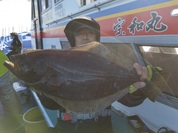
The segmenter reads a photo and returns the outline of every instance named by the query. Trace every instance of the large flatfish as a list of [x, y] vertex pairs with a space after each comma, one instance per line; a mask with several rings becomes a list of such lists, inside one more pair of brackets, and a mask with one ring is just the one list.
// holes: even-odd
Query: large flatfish
[[79, 112], [86, 113], [91, 112], [98, 111], [108, 106], [113, 102], [117, 100], [127, 94], [128, 94], [128, 86], [139, 80], [139, 77], [133, 69], [131, 64], [125, 60], [121, 58], [117, 57], [103, 45], [97, 42], [93, 42], [83, 46], [78, 47], [65, 50], [56, 50], [52, 49], [44, 50], [36, 50], [34, 51], [12, 56], [12, 62], [6, 61], [4, 64], [8, 69], [20, 79], [24, 81], [28, 85], [32, 87], [32, 89], [39, 93], [42, 93], [48, 97], [52, 99], [60, 105], [69, 110], [73, 112]]

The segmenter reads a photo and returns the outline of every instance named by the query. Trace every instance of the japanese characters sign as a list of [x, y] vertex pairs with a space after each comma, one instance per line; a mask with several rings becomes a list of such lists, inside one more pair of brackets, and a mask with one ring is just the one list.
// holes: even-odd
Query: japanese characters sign
[[[125, 28], [123, 28], [126, 23], [126, 19], [122, 18], [123, 17], [118, 17], [117, 19], [117, 23], [114, 23], [112, 28], [113, 30], [114, 32], [115, 30], [115, 35], [118, 36], [122, 35], [123, 36], [128, 34], [126, 33], [132, 34], [130, 35], [135, 35], [137, 33], [141, 31], [147, 33], [151, 31], [159, 33], [164, 32], [167, 30], [168, 30], [168, 25], [166, 23], [162, 22], [162, 17], [158, 12], [154, 11], [153, 11], [151, 12], [150, 13], [150, 17], [149, 19], [145, 21], [143, 20], [139, 20], [139, 18], [135, 16], [135, 17], [131, 18], [133, 19], [131, 20], [129, 25]], [[128, 25], [128, 22], [127, 23]]]

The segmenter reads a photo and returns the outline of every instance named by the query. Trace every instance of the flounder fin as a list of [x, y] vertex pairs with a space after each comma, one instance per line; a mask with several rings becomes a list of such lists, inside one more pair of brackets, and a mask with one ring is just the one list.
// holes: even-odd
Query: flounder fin
[[133, 68], [133, 63], [127, 58], [121, 55], [119, 56], [114, 53], [109, 48], [102, 44], [98, 42], [92, 42], [90, 43], [89, 43], [85, 45], [79, 46], [72, 49], [73, 50], [80, 51], [84, 51], [92, 53], [102, 57], [120, 66], [122, 66], [122, 67], [127, 69], [128, 70], [132, 70]]

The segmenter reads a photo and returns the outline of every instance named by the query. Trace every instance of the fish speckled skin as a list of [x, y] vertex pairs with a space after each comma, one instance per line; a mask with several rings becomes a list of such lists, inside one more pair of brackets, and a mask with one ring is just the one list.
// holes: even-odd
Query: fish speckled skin
[[[37, 50], [27, 53], [12, 56], [13, 63], [6, 61], [4, 64], [8, 69], [20, 79], [24, 81], [28, 85], [34, 88], [38, 92], [43, 93], [57, 102], [63, 106], [75, 112], [89, 112], [99, 110], [107, 106], [127, 93], [129, 92], [124, 90], [123, 94], [120, 94], [124, 89], [135, 82], [139, 80], [139, 77], [134, 70], [129, 70], [121, 64], [121, 65], [87, 50], [85, 51], [79, 49], [85, 49], [85, 45], [84, 47], [73, 48], [66, 50]], [[100, 104], [104, 101], [108, 101], [102, 105], [101, 105], [97, 105], [97, 101], [100, 101]], [[103, 44], [96, 43], [93, 47], [99, 45]], [[104, 98], [108, 98], [111, 100], [106, 99]], [[118, 92], [118, 96], [115, 96], [117, 94]]]

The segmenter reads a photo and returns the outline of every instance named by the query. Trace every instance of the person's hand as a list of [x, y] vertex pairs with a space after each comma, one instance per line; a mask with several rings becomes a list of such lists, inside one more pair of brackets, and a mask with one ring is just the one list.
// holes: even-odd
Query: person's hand
[[146, 83], [143, 81], [148, 78], [147, 77], [148, 73], [147, 68], [142, 66], [137, 63], [136, 62], [133, 66], [135, 69], [138, 75], [140, 75], [140, 81], [138, 82], [136, 82], [133, 84], [135, 88], [140, 89], [146, 86]]

